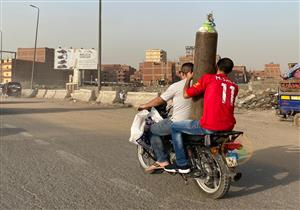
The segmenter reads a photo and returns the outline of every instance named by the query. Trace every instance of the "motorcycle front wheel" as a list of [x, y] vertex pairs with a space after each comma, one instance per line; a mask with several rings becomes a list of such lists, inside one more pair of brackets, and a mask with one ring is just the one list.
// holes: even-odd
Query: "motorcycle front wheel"
[[146, 169], [147, 168], [153, 164], [154, 164], [155, 160], [154, 161], [152, 157], [150, 156], [153, 155], [151, 156], [155, 155], [148, 152], [140, 145], [138, 145], [137, 148], [137, 154], [139, 163], [142, 168], [142, 169]]
[[195, 178], [196, 183], [199, 187], [201, 191], [201, 193], [205, 195], [207, 197], [214, 199], [218, 199], [223, 197], [228, 191], [230, 187], [231, 182], [231, 178], [228, 176], [227, 171], [227, 167], [224, 161], [220, 155], [213, 156], [212, 154], [208, 153], [206, 153], [206, 159], [204, 163], [202, 158], [200, 161], [201, 161], [202, 169], [205, 170], [206, 174], [209, 174], [204, 178]]

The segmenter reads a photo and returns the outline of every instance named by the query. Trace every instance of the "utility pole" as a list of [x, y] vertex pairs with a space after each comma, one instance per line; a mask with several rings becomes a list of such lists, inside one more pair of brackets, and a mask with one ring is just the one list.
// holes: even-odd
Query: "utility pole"
[[[193, 83], [196, 83], [201, 76], [206, 73], [216, 73], [216, 62], [217, 44], [218, 34], [215, 29], [214, 19], [212, 13], [207, 15], [207, 19], [204, 23], [200, 28], [196, 34], [195, 46], [194, 63], [194, 70]], [[203, 112], [203, 96], [198, 96], [193, 98], [191, 118], [198, 121], [201, 117]]]
[[98, 69], [97, 68], [98, 72], [98, 76], [97, 79], [98, 91], [102, 90], [101, 89], [101, 67], [102, 63], [101, 59], [102, 53], [102, 47], [101, 43], [102, 39], [101, 40], [102, 36], [102, 2], [103, 1], [99, 0], [99, 24], [98, 29], [99, 27], [98, 38], [98, 67], [97, 65]]
[[40, 9], [36, 6], [32, 5], [30, 5], [31, 7], [36, 8], [38, 12], [37, 15], [36, 33], [35, 38], [34, 54], [33, 59], [32, 69], [31, 76], [31, 81], [30, 88], [33, 89], [33, 80], [35, 68], [36, 52], [37, 39], [38, 33], [39, 17], [39, 13]]
[[1, 39], [0, 42], [1, 46], [0, 51], [1, 49], [0, 60], [0, 68], [1, 72], [0, 79], [0, 83], [2, 83], [3, 77], [2, 64], [3, 66], [2, 59], [2, 52], [3, 54], [2, 50], [3, 52], [2, 46], [3, 48], [2, 44], [3, 36], [2, 30], [0, 30], [1, 35]]

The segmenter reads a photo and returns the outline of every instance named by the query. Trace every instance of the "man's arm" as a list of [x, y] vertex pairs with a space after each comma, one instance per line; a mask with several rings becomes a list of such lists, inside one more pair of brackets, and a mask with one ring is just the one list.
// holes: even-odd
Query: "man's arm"
[[190, 77], [192, 77], [188, 75], [186, 83], [184, 87], [184, 90], [183, 97], [187, 99], [201, 94], [204, 93], [205, 90], [210, 80], [209, 75], [207, 74], [205, 74], [194, 84], [190, 87], [190, 83], [191, 81]]
[[188, 77], [185, 84], [183, 91], [183, 96], [186, 100], [187, 99], [191, 97], [187, 94], [186, 90], [190, 88], [190, 84], [191, 84], [192, 77]]
[[170, 100], [173, 99], [174, 96], [176, 91], [174, 88], [174, 85], [170, 85], [164, 93], [163, 93], [158, 97], [157, 97], [145, 104], [139, 105], [141, 106], [137, 109], [140, 111], [146, 109], [152, 108], [153, 107], [158, 106], [165, 103]]
[[158, 106], [162, 104], [166, 103], [162, 98], [158, 96], [158, 97], [155, 98], [147, 103], [140, 105], [138, 108], [139, 111], [146, 109], [152, 108], [153, 107]]

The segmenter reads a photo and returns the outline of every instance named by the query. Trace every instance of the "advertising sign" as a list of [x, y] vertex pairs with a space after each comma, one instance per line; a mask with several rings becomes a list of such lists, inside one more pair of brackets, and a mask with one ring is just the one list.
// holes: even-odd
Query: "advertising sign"
[[74, 60], [75, 62], [74, 53], [74, 49], [66, 49], [58, 48], [60, 49], [55, 49], [54, 68], [57, 69], [66, 70], [75, 68], [74, 67]]
[[55, 50], [54, 67], [55, 69], [64, 70], [75, 69], [73, 68], [82, 69], [97, 69], [97, 62], [98, 64], [97, 55], [97, 51], [94, 49], [64, 49], [60, 48]]
[[76, 58], [77, 62], [76, 63], [76, 67], [79, 69], [97, 69], [97, 62], [98, 64], [97, 55], [97, 51], [94, 49], [76, 49]]

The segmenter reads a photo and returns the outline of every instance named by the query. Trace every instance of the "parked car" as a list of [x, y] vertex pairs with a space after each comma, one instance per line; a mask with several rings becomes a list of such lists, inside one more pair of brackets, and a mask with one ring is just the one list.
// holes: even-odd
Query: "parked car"
[[20, 83], [18, 82], [7, 82], [9, 83], [5, 83], [2, 88], [2, 94], [4, 94], [8, 96], [19, 96], [17, 97], [21, 96], [22, 87]]

